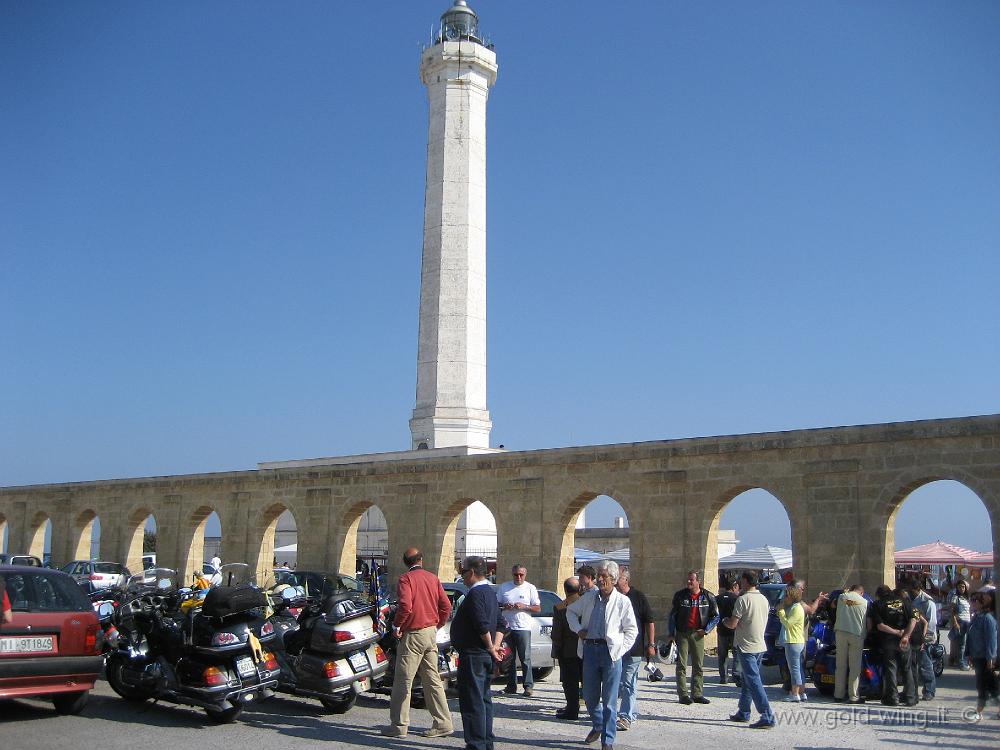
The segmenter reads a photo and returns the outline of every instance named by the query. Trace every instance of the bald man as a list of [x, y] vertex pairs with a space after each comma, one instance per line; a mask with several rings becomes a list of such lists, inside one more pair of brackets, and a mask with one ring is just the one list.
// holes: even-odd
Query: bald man
[[427, 708], [433, 720], [432, 726], [422, 734], [427, 737], [441, 737], [453, 734], [453, 724], [438, 666], [437, 629], [445, 625], [451, 612], [451, 605], [437, 576], [422, 568], [422, 552], [416, 548], [408, 548], [403, 555], [403, 561], [409, 571], [400, 577], [397, 588], [398, 606], [393, 625], [398, 641], [394, 680], [390, 703], [390, 725], [381, 730], [383, 735], [393, 737], [405, 737], [408, 731], [410, 701], [414, 679], [419, 672]]

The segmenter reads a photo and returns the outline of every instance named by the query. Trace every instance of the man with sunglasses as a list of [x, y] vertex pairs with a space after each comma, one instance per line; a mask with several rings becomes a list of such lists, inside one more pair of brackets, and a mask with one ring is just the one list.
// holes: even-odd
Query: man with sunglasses
[[511, 666], [504, 692], [508, 694], [517, 694], [517, 660], [522, 664], [524, 696], [531, 697], [533, 693], [533, 679], [531, 661], [531, 612], [541, 612], [540, 599], [536, 587], [526, 580], [527, 571], [523, 565], [515, 564], [512, 568], [512, 580], [504, 583], [497, 589], [497, 600], [505, 619], [508, 631], [506, 639], [515, 654], [515, 658]]

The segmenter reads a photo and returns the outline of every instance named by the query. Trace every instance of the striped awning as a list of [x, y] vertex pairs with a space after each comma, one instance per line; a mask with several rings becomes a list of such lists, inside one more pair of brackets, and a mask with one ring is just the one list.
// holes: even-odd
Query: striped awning
[[895, 555], [895, 564], [900, 565], [968, 565], [979, 567], [989, 567], [993, 565], [993, 554], [979, 552], [961, 547], [938, 540], [934, 542], [897, 551]]

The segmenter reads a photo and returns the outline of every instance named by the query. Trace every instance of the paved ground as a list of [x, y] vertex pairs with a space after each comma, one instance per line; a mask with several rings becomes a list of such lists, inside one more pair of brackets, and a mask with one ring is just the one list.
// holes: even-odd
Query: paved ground
[[[58, 717], [44, 701], [0, 702], [0, 747], [24, 750], [67, 748], [95, 748], [101, 750], [134, 750], [138, 747], [208, 747], [214, 750], [243, 750], [248, 747], [279, 750], [339, 746], [349, 748], [462, 749], [461, 731], [449, 738], [425, 739], [417, 731], [430, 725], [427, 711], [413, 710], [413, 732], [405, 739], [390, 740], [380, 736], [377, 728], [387, 721], [388, 699], [381, 696], [364, 697], [346, 716], [328, 716], [317, 702], [280, 697], [245, 711], [239, 722], [226, 726], [209, 725], [200, 711], [172, 705], [130, 704], [116, 697], [106, 683], [100, 682], [82, 716]], [[769, 688], [780, 725], [772, 731], [755, 731], [725, 720], [735, 709], [738, 693], [733, 687], [715, 685], [715, 670], [708, 670], [706, 694], [713, 702], [706, 706], [677, 704], [672, 677], [660, 683], [640, 682], [641, 721], [628, 732], [620, 733], [616, 746], [622, 750], [669, 747], [702, 748], [884, 748], [906, 744], [913, 747], [1000, 748], [1000, 726], [995, 707], [987, 709], [987, 718], [976, 724], [965, 719], [974, 703], [973, 675], [948, 669], [940, 682], [937, 699], [913, 709], [888, 709], [876, 704], [850, 708], [816, 697], [805, 705], [784, 703], [781, 689]], [[550, 750], [582, 750], [587, 724], [556, 721], [553, 713], [563, 702], [556, 674], [537, 684], [534, 698], [506, 697], [496, 699], [497, 750], [511, 750], [529, 745]], [[461, 728], [456, 701], [452, 701], [456, 726]]]

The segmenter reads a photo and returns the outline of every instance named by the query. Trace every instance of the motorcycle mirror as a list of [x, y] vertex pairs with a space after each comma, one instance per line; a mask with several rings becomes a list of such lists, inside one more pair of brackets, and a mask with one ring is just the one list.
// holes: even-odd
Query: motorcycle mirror
[[114, 606], [111, 602], [105, 601], [99, 605], [97, 612], [99, 619], [103, 620], [109, 618], [113, 615], [115, 610]]

